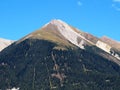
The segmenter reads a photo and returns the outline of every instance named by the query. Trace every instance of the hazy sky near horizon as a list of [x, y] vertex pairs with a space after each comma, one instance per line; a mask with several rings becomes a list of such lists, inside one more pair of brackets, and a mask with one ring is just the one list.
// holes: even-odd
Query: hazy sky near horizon
[[120, 41], [120, 0], [0, 0], [0, 37], [3, 38], [17, 40], [26, 35], [38, 29], [53, 19], [60, 19], [73, 26], [81, 30], [92, 34], [99, 37], [106, 36]]

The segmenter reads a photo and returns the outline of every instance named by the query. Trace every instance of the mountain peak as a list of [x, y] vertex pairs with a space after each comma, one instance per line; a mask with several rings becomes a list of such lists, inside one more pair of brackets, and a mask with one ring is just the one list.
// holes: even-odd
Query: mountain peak
[[62, 20], [58, 19], [54, 19], [49, 22], [51, 23], [57, 23], [64, 22]]
[[67, 29], [69, 25], [63, 21], [59, 19], [53, 19], [55, 20], [51, 20], [49, 24], [48, 22], [48, 24], [56, 25], [54, 26], [61, 27], [67, 27]]
[[51, 24], [52, 25], [58, 25], [58, 26], [62, 24], [67, 24], [65, 22], [59, 19], [54, 19], [52, 20], [43, 26], [44, 27], [45, 27]]
[[92, 42], [88, 40], [83, 36], [80, 34], [81, 32], [75, 28], [66, 23], [59, 19], [55, 19], [53, 20], [52, 20], [48, 23], [45, 25], [40, 29], [28, 35], [21, 40], [20, 41], [20, 42], [24, 40], [29, 38], [36, 39], [40, 39], [45, 40], [56, 43], [57, 44], [60, 46], [63, 45], [61, 46], [66, 46], [71, 47], [76, 46], [81, 48], [84, 49], [84, 45], [87, 43], [93, 44]]
[[[45, 40], [56, 43], [57, 45], [61, 46], [74, 47], [74, 45], [72, 45], [76, 43], [73, 43], [72, 44], [73, 37], [72, 39], [74, 32], [76, 35], [75, 31], [73, 31], [71, 27], [66, 23], [59, 19], [55, 19], [53, 20], [52, 20], [48, 23], [44, 25], [41, 29], [35, 31], [26, 36], [17, 42], [17, 44], [20, 43], [20, 42], [25, 40], [26, 39], [32, 38], [33, 39], [38, 39]], [[75, 35], [73, 36], [77, 38], [77, 36]]]

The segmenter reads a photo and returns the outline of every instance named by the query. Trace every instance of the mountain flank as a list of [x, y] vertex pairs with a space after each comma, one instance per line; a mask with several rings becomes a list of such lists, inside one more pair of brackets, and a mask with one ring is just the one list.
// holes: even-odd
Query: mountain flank
[[79, 30], [68, 24], [60, 20], [53, 20], [51, 21], [41, 28], [31, 33], [17, 41], [16, 41], [0, 52], [0, 89], [3, 90], [12, 90], [13, 88], [17, 90], [119, 90], [120, 86], [120, 52], [114, 47], [113, 46], [90, 34]]

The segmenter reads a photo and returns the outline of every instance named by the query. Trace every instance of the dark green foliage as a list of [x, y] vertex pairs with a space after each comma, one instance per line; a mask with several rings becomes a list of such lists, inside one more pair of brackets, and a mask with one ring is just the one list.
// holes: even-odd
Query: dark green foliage
[[[89, 47], [85, 50], [78, 49], [74, 50], [70, 49], [66, 50], [58, 50], [52, 49], [57, 45], [48, 41], [40, 40], [29, 39], [24, 41], [19, 44], [15, 44], [15, 43], [0, 53], [0, 89], [5, 90], [6, 88], [19, 87], [20, 87], [20, 90], [119, 90], [120, 88], [120, 67], [116, 64], [104, 58], [93, 52], [89, 51], [92, 50], [96, 52], [97, 49], [94, 50]], [[53, 78], [52, 74], [56, 74], [59, 73], [60, 75], [64, 75], [64, 79], [63, 76], [61, 81], [60, 78], [54, 77]], [[55, 64], [58, 66], [56, 71], [54, 68], [55, 68]]]

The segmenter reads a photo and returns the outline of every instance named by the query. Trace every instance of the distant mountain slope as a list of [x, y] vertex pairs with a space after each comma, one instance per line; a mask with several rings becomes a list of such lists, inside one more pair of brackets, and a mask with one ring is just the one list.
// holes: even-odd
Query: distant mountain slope
[[0, 51], [1, 51], [8, 46], [14, 42], [14, 41], [1, 38], [0, 39]]
[[[9, 46], [0, 53], [0, 89], [3, 90], [14, 88], [17, 88], [21, 90], [119, 90], [120, 86], [120, 60], [114, 56], [111, 52], [111, 48], [105, 47], [110, 45], [106, 44], [108, 43], [103, 42], [98, 38], [94, 37], [94, 36], [84, 32], [80, 31], [73, 27], [60, 20], [53, 20], [47, 24], [40, 29], [31, 33]], [[108, 50], [109, 52], [105, 51]]]

